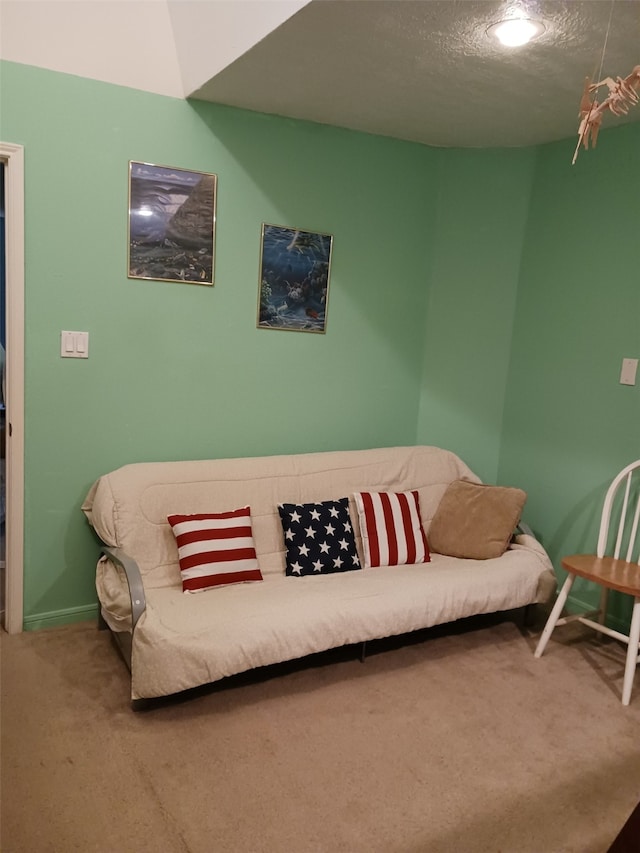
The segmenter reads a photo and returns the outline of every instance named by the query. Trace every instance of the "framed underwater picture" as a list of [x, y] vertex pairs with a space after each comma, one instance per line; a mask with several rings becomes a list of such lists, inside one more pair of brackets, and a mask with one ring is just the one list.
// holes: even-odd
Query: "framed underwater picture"
[[214, 271], [217, 175], [139, 162], [129, 161], [128, 259], [128, 277], [208, 285], [214, 285]]
[[262, 328], [319, 333], [326, 332], [327, 307], [332, 246], [333, 236], [295, 228], [262, 223], [259, 291], [257, 328]]

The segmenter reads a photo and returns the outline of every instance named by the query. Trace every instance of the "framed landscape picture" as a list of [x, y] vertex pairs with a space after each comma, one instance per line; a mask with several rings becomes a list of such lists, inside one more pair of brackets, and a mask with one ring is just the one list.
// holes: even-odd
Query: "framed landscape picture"
[[320, 333], [326, 332], [326, 321], [332, 245], [333, 236], [312, 231], [262, 223], [258, 317], [258, 327], [263, 328]]
[[128, 278], [134, 278], [213, 285], [214, 279], [217, 175], [140, 162], [129, 161], [128, 257]]

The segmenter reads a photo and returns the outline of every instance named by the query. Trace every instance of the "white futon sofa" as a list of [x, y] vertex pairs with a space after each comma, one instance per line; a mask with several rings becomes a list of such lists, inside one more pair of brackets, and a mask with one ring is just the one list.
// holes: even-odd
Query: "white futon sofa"
[[[479, 614], [509, 610], [549, 600], [555, 588], [555, 577], [547, 553], [523, 525], [510, 537], [503, 555], [480, 560], [438, 553], [429, 539], [435, 513], [454, 483], [480, 484], [473, 472], [453, 453], [434, 447], [418, 446], [249, 458], [129, 464], [101, 477], [92, 487], [82, 509], [103, 544], [96, 580], [101, 617], [116, 637], [131, 671], [131, 695], [133, 708], [144, 704], [137, 701], [171, 694], [258, 667], [299, 658], [331, 648], [397, 635]], [[303, 504], [347, 497], [356, 545], [362, 561], [363, 547], [354, 492], [402, 492], [414, 490], [418, 492], [421, 517], [432, 557], [428, 563], [376, 567], [316, 576], [285, 575], [285, 541], [278, 508], [281, 503]], [[176, 538], [167, 517], [177, 514], [222, 513], [249, 505], [256, 557], [263, 580], [222, 585], [196, 594], [183, 593]]]

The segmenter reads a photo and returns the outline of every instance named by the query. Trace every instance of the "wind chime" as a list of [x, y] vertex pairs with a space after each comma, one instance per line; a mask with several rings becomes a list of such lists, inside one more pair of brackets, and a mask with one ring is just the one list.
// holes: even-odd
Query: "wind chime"
[[[628, 114], [630, 107], [636, 105], [640, 100], [638, 92], [640, 88], [640, 65], [636, 65], [627, 77], [606, 77], [593, 84], [590, 78], [586, 77], [580, 105], [579, 118], [578, 140], [572, 162], [572, 166], [576, 162], [581, 145], [587, 150], [595, 147], [603, 116], [608, 111], [617, 116], [622, 116]], [[613, 9], [613, 0], [601, 58], [600, 69], [598, 76], [601, 77], [608, 37], [610, 32]], [[597, 90], [605, 86], [609, 89], [609, 94], [602, 102], [598, 102], [596, 95]]]

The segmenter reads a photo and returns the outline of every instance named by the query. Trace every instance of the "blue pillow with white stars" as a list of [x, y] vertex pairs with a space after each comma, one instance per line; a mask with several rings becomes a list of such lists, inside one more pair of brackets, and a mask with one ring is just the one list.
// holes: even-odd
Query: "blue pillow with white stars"
[[298, 504], [283, 503], [278, 506], [283, 530], [286, 549], [286, 576], [314, 575], [348, 571], [361, 568], [350, 518], [348, 497], [318, 503]]

